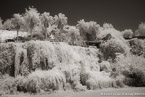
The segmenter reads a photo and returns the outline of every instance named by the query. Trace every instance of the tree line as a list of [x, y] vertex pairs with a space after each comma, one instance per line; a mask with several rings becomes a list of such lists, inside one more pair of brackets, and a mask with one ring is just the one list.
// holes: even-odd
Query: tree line
[[[60, 13], [58, 15], [52, 16], [51, 16], [49, 12], [45, 12], [41, 14], [39, 13], [37, 9], [33, 7], [30, 7], [24, 11], [26, 12], [22, 14], [17, 13], [12, 15], [14, 16], [13, 17], [4, 21], [0, 18], [0, 29], [5, 30], [16, 30], [17, 32], [17, 42], [18, 40], [19, 32], [21, 31], [25, 31], [29, 33], [30, 35], [30, 39], [32, 39], [34, 35], [44, 40], [53, 39], [56, 41], [62, 42], [66, 41], [70, 43], [71, 44], [75, 44], [79, 42], [86, 41], [92, 41], [96, 40], [97, 36], [99, 33], [101, 28], [100, 25], [93, 21], [87, 22], [86, 23], [84, 19], [80, 20], [76, 26], [70, 26], [68, 23], [68, 19], [64, 14]], [[134, 33], [140, 34], [145, 36], [145, 23], [141, 23], [138, 28], [133, 34], [133, 31], [130, 29], [124, 29], [126, 30], [122, 31], [122, 34], [124, 38], [128, 38], [132, 37]], [[105, 27], [109, 27], [112, 28], [114, 27], [110, 24], [106, 23], [102, 25]]]

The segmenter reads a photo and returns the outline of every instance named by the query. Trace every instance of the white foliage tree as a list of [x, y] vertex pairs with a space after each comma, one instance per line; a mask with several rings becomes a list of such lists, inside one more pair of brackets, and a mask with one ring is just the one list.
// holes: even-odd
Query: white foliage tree
[[133, 31], [130, 29], [125, 29], [122, 33], [124, 38], [132, 38], [133, 36]]
[[4, 23], [3, 28], [6, 30], [10, 30], [15, 27], [14, 26], [12, 23], [12, 19], [7, 19]]
[[60, 13], [57, 15], [59, 16], [55, 15], [54, 17], [55, 25], [57, 25], [58, 29], [63, 29], [64, 25], [68, 24], [67, 23], [67, 19], [68, 19], [64, 14]]
[[99, 32], [100, 25], [93, 21], [87, 22], [83, 21], [85, 20], [83, 19], [79, 21], [78, 22], [77, 26], [80, 31], [80, 35], [82, 36], [85, 41], [92, 41], [96, 40], [96, 37]]
[[18, 34], [21, 27], [24, 23], [24, 21], [22, 15], [18, 14], [14, 14], [12, 19], [12, 23], [14, 26], [14, 27], [17, 31], [17, 42], [18, 40]]
[[106, 23], [103, 24], [103, 29], [110, 29], [114, 28], [112, 24]]
[[135, 36], [145, 36], [145, 23], [140, 23], [142, 24], [139, 24], [138, 28], [135, 32]]
[[75, 41], [76, 43], [80, 35], [79, 28], [78, 30], [75, 26], [71, 26], [67, 25], [63, 27], [63, 30], [69, 33], [67, 33], [68, 35], [69, 40], [68, 38], [69, 43], [74, 45], [75, 43], [76, 45]]
[[26, 12], [24, 17], [25, 21], [25, 23], [28, 27], [30, 30], [31, 37], [32, 39], [33, 31], [34, 27], [37, 26], [40, 21], [39, 15], [41, 14], [36, 10], [38, 9], [31, 7], [33, 8], [29, 7], [29, 9], [26, 9]]
[[52, 16], [50, 16], [50, 13], [45, 12], [41, 15], [40, 19], [41, 19], [42, 26], [43, 24], [43, 28], [45, 35], [45, 39], [47, 39], [47, 35], [51, 33], [50, 32], [51, 26], [54, 21]]

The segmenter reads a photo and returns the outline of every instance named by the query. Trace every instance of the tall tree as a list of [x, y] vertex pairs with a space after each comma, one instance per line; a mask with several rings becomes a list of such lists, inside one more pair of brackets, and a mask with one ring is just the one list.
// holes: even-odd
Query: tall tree
[[40, 13], [38, 13], [37, 9], [32, 7], [28, 7], [30, 8], [26, 9], [26, 12], [24, 16], [25, 23], [28, 27], [31, 35], [31, 39], [32, 39], [33, 31], [34, 27], [40, 22], [40, 17], [39, 19]]
[[95, 22], [94, 21], [86, 22], [83, 20], [79, 20], [81, 21], [78, 21], [77, 27], [80, 31], [80, 34], [83, 39], [83, 40], [88, 41], [92, 41], [96, 40], [96, 36], [99, 32], [100, 25], [99, 25]]
[[70, 42], [68, 43], [73, 45], [77, 44], [76, 41], [77, 43], [80, 36], [79, 28], [78, 30], [75, 26], [71, 26], [67, 25], [65, 26], [64, 26], [63, 30], [67, 32], [67, 39], [68, 37], [67, 41]]
[[57, 15], [59, 16], [55, 15], [54, 17], [55, 25], [57, 25], [58, 29], [63, 29], [64, 25], [68, 24], [67, 23], [67, 19], [68, 19], [64, 14], [60, 13]]
[[12, 19], [12, 23], [14, 26], [14, 27], [17, 31], [17, 42], [18, 40], [18, 34], [21, 27], [24, 23], [24, 21], [22, 15], [18, 14], [14, 14]]
[[58, 29], [58, 31], [57, 35], [54, 36], [58, 38], [55, 38], [62, 42], [65, 38], [64, 39], [65, 35], [64, 31], [65, 32], [63, 29], [63, 28], [67, 23], [67, 19], [68, 19], [64, 14], [60, 13], [59, 14], [54, 16], [54, 23], [57, 27]]
[[49, 32], [48, 27], [50, 29], [52, 24], [53, 24], [54, 20], [52, 16], [50, 16], [50, 13], [46, 12], [43, 13], [43, 15], [42, 13], [40, 17], [41, 23], [43, 26], [43, 30], [45, 34], [45, 39], [47, 39], [47, 35], [50, 34], [50, 31]]

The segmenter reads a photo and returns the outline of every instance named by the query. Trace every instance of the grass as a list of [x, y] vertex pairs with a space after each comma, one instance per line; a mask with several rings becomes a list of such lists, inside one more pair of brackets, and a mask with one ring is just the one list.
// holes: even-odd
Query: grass
[[[110, 88], [92, 91], [80, 92], [74, 92], [70, 91], [66, 92], [58, 92], [47, 95], [38, 95], [40, 94], [36, 95], [25, 94], [17, 95], [8, 95], [3, 97], [21, 97], [19, 96], [24, 97], [41, 97], [39, 96], [44, 97], [107, 97], [105, 96], [109, 97], [113, 97], [111, 96], [116, 97], [130, 97], [128, 96], [137, 97], [144, 97], [144, 95], [140, 96], [142, 95], [135, 95], [136, 92], [137, 93], [141, 93], [143, 94], [145, 90], [145, 89], [144, 87], [130, 88], [132, 87], [128, 87], [124, 88], [120, 88], [118, 89]], [[125, 93], [123, 94], [127, 93], [129, 93], [125, 95], [121, 95], [121, 94]], [[114, 92], [114, 96], [113, 94]], [[133, 95], [131, 94], [135, 94]]]

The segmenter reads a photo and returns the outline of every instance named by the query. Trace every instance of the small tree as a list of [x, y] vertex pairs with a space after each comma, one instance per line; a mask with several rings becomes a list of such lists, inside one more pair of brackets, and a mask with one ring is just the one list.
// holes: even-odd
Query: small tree
[[99, 29], [100, 25], [99, 25], [95, 22], [94, 21], [86, 22], [84, 20], [80, 20], [80, 22], [79, 20], [77, 26], [80, 31], [80, 34], [82, 38], [86, 41], [92, 41], [96, 40], [96, 37], [99, 32]]
[[14, 14], [13, 17], [15, 18], [12, 18], [12, 23], [14, 26], [14, 27], [17, 31], [17, 42], [18, 40], [18, 34], [21, 27], [24, 23], [23, 17], [19, 14]]
[[54, 22], [56, 26], [57, 24], [58, 29], [61, 29], [62, 31], [63, 27], [67, 24], [67, 19], [68, 19], [64, 14], [60, 13], [57, 15], [59, 16], [55, 15], [54, 18]]
[[109, 29], [114, 28], [112, 24], [106, 23], [103, 24], [103, 29]]
[[41, 18], [41, 24], [43, 25], [43, 29], [45, 34], [45, 39], [47, 39], [48, 32], [50, 35], [50, 31], [49, 33], [48, 28], [50, 28], [53, 22], [53, 17], [49, 15], [51, 14], [46, 12], [45, 12], [41, 15], [40, 20]]
[[6, 30], [10, 30], [15, 27], [14, 26], [12, 23], [12, 19], [7, 19], [4, 23], [3, 28]]
[[34, 27], [40, 22], [39, 15], [40, 15], [37, 10], [38, 9], [31, 7], [33, 8], [29, 7], [29, 9], [26, 9], [26, 12], [24, 17], [25, 23], [28, 27], [30, 30], [31, 37], [32, 39], [33, 31]]
[[135, 32], [135, 36], [145, 36], [145, 23], [140, 23], [142, 24], [139, 24], [138, 28]]
[[117, 56], [118, 53], [125, 54], [126, 54], [126, 49], [123, 44], [122, 44], [120, 40], [115, 39], [112, 39], [108, 40], [108, 41], [101, 44], [101, 49], [100, 49], [103, 55], [105, 60], [112, 59], [113, 62]]
[[60, 13], [57, 15], [59, 16], [55, 15], [54, 18], [54, 25], [56, 25], [58, 30], [58, 32], [55, 36], [55, 38], [57, 41], [61, 41], [61, 42], [65, 40], [66, 34], [64, 30], [63, 31], [63, 27], [67, 24], [67, 18], [64, 14]]
[[75, 27], [76, 26], [71, 26], [65, 25], [67, 26], [64, 26], [63, 30], [66, 31], [68, 35], [67, 36], [68, 39], [67, 39], [70, 44], [75, 45], [78, 40], [80, 35], [79, 31], [80, 30]]
[[125, 29], [123, 32], [123, 37], [126, 38], [132, 38], [133, 37], [133, 33], [131, 29]]

